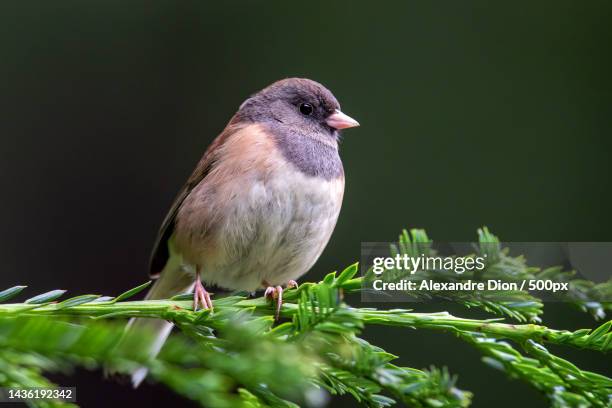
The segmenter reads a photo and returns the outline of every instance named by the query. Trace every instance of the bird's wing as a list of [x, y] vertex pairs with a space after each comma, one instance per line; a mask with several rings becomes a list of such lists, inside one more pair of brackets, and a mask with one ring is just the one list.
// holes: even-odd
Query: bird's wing
[[190, 193], [206, 176], [210, 171], [214, 164], [216, 158], [214, 153], [219, 147], [225, 143], [227, 139], [239, 129], [239, 126], [233, 126], [231, 121], [229, 125], [225, 129], [210, 145], [197, 165], [194, 171], [176, 197], [159, 230], [150, 258], [149, 269], [149, 274], [151, 278], [157, 278], [165, 266], [170, 255], [168, 245], [168, 241], [174, 232], [175, 218], [184, 200]]

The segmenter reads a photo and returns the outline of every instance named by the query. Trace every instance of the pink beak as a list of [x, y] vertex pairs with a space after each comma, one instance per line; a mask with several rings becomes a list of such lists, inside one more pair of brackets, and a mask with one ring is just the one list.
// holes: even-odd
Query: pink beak
[[341, 112], [340, 110], [336, 109], [334, 113], [329, 116], [326, 120], [327, 125], [338, 130], [343, 129], [355, 127], [359, 126], [358, 122], [349, 116]]

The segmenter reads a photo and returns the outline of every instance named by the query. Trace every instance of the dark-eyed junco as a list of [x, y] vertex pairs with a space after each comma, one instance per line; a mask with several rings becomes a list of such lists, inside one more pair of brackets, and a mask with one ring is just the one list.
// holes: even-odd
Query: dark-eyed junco
[[[344, 189], [344, 171], [338, 151], [339, 130], [357, 126], [358, 122], [340, 111], [340, 106], [333, 94], [321, 84], [307, 79], [291, 78], [276, 82], [247, 99], [220, 135], [212, 142], [174, 202], [161, 227], [151, 258], [151, 277], [159, 277], [148, 294], [147, 299], [160, 299], [193, 289], [194, 307], [213, 308], [211, 300], [201, 281], [228, 289], [252, 291], [262, 288], [277, 304], [277, 314], [282, 301], [282, 285], [296, 285], [295, 281], [312, 267], [329, 241], [340, 211]], [[158, 341], [150, 346], [151, 355], [158, 353], [173, 325], [164, 321], [138, 319], [130, 325], [147, 325], [159, 331]], [[145, 378], [146, 370], [139, 370], [132, 377], [136, 387]]]

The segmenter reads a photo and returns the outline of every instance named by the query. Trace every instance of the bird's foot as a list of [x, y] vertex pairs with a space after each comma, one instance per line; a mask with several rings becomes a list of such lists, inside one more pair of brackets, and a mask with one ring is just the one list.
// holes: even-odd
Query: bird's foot
[[282, 300], [283, 288], [280, 286], [268, 286], [265, 291], [264, 297], [276, 302], [275, 315], [275, 320], [278, 320], [280, 315], [280, 311], [282, 304]]
[[196, 311], [198, 310], [198, 306], [201, 306], [205, 310], [213, 310], [213, 306], [209, 292], [207, 292], [200, 280], [198, 275], [195, 283], [193, 295], [193, 310]]
[[[283, 295], [284, 289], [280, 286], [273, 286], [269, 285], [265, 280], [262, 284], [266, 289], [264, 295], [265, 298], [270, 299], [275, 303], [275, 320], [279, 320], [280, 315], [280, 311], [283, 303]], [[286, 286], [287, 289], [297, 288], [298, 286], [297, 282], [293, 280], [289, 280]]]

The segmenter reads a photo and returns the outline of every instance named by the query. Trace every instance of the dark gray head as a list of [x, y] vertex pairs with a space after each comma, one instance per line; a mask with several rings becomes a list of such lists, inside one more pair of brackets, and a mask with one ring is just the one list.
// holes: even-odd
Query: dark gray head
[[291, 132], [313, 137], [337, 139], [339, 130], [360, 125], [356, 121], [340, 111], [340, 105], [332, 93], [322, 85], [312, 80], [299, 78], [289, 78], [276, 82], [257, 93], [245, 101], [240, 107], [236, 119], [264, 123], [270, 123], [273, 127], [285, 129]]

